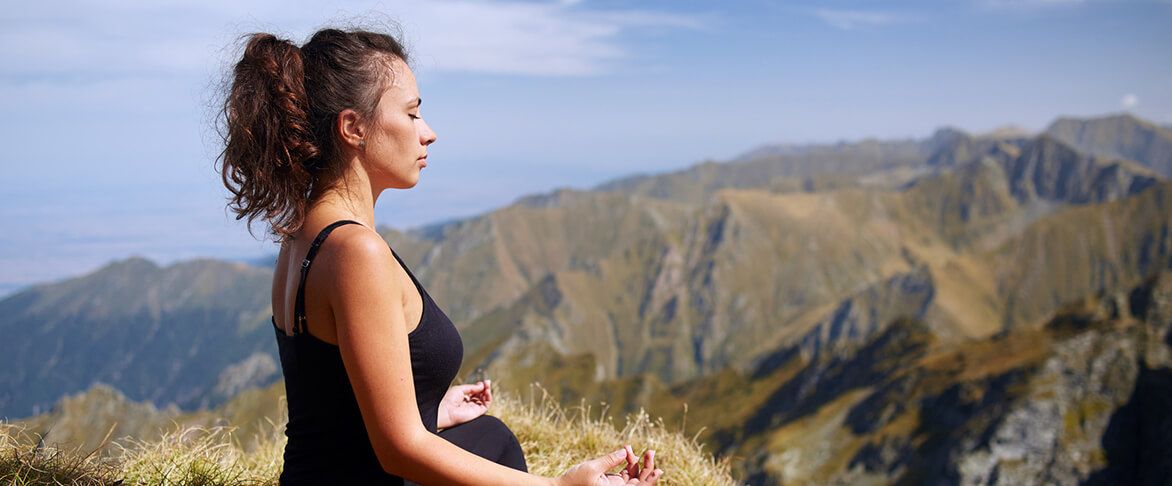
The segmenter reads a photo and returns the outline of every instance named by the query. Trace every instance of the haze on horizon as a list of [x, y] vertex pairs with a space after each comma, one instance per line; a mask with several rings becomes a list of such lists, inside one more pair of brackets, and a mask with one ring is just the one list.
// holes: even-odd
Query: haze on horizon
[[378, 26], [397, 19], [412, 50], [413, 62], [427, 106], [423, 114], [440, 135], [420, 184], [411, 191], [388, 191], [379, 199], [378, 223], [403, 228], [482, 213], [529, 194], [561, 187], [587, 188], [618, 177], [679, 169], [706, 159], [727, 160], [763, 144], [925, 137], [944, 125], [979, 133], [1010, 125], [1037, 132], [1058, 116], [1096, 116], [1124, 111], [1161, 124], [1172, 124], [1172, 64], [1161, 62], [1172, 43], [1172, 2], [1161, 0], [961, 0], [956, 2], [748, 1], [729, 6], [695, 1], [448, 1], [424, 2], [256, 2], [244, 7], [228, 1], [167, 3], [107, 2], [12, 5], [0, 11], [0, 139], [6, 184], [0, 185], [0, 212], [7, 231], [0, 233], [0, 295], [27, 285], [82, 274], [112, 260], [139, 254], [162, 263], [197, 257], [254, 258], [275, 252], [274, 245], [255, 239], [224, 210], [224, 190], [212, 165], [219, 148], [210, 120], [220, 74], [235, 57], [233, 39], [246, 32], [271, 31], [301, 42], [315, 29], [340, 19]]

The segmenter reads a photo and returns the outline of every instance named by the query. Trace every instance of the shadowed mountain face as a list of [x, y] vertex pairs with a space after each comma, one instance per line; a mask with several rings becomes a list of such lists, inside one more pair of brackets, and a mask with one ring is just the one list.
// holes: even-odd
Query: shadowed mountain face
[[112, 384], [132, 399], [177, 404], [185, 408], [205, 407], [220, 403], [245, 388], [266, 384], [280, 377], [266, 311], [270, 296], [271, 272], [246, 265], [209, 260], [195, 260], [163, 268], [139, 257], [113, 263], [85, 277], [31, 288], [0, 301], [0, 369], [0, 414], [14, 418], [45, 410], [64, 394], [79, 391], [98, 381]]
[[[567, 402], [604, 400], [620, 412], [645, 406], [674, 417], [666, 396], [691, 404], [689, 426], [725, 453], [747, 458], [740, 470], [753, 483], [957, 478], [1042, 477], [1032, 466], [1012, 470], [995, 438], [1025, 433], [1010, 415], [1033, 393], [1049, 393], [1037, 367], [1054, 359], [1080, 377], [1095, 370], [1077, 367], [1077, 352], [1129, 357], [1138, 341], [1112, 333], [1142, 317], [1094, 316], [1096, 324], [1075, 334], [1097, 333], [1087, 349], [1053, 320], [1070, 304], [1136, 287], [1172, 263], [1172, 186], [1158, 168], [1168, 163], [1167, 153], [1111, 138], [1142, 139], [1151, 124], [1126, 118], [1082, 121], [1089, 128], [1109, 123], [1112, 135], [1068, 137], [1054, 128], [1041, 135], [980, 137], [943, 129], [927, 140], [762, 148], [728, 164], [706, 163], [675, 173], [621, 179], [590, 191], [564, 190], [532, 196], [485, 215], [404, 232], [383, 230], [385, 237], [459, 327], [466, 347], [464, 373], [482, 369], [502, 386], [518, 388], [538, 380]], [[0, 331], [25, 335], [0, 350], [0, 364], [22, 371], [4, 374], [0, 412], [18, 417], [95, 381], [110, 382], [133, 399], [195, 407], [215, 404], [244, 387], [277, 379], [268, 309], [268, 270], [198, 261], [164, 269], [133, 259], [73, 281], [31, 289], [0, 302]], [[1060, 451], [1050, 459], [1068, 478], [1120, 477], [1119, 460], [1070, 459], [1063, 443], [1021, 446]], [[1093, 397], [1095, 418], [1132, 402], [1118, 389], [1091, 388], [1078, 392]], [[1162, 386], [1160, 366], [1150, 359], [1143, 378], [1139, 388]], [[1096, 425], [1085, 432], [1087, 440], [1126, 441]], [[186, 288], [196, 269], [216, 275]], [[1127, 408], [1111, 430], [1129, 431]], [[68, 355], [68, 349], [101, 349], [105, 354]], [[1109, 458], [1127, 445], [1092, 452]], [[88, 348], [68, 340], [84, 335]], [[814, 436], [808, 447], [793, 441]]]
[[1139, 119], [1130, 115], [1124, 114], [1110, 117], [1091, 119], [1061, 118], [1050, 125], [1046, 132], [1055, 138], [1071, 146], [1092, 154], [1118, 159], [1125, 159], [1140, 162], [1165, 178], [1172, 177], [1172, 129]]

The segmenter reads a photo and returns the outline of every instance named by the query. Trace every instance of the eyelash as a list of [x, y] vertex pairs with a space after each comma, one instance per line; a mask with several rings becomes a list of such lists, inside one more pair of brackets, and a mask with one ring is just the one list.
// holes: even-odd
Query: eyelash
[[416, 114], [407, 114], [413, 119], [421, 119], [421, 116], [420, 116]]

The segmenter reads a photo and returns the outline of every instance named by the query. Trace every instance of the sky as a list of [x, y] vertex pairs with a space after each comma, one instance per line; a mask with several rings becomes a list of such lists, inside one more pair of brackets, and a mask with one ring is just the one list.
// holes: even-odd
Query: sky
[[113, 261], [139, 255], [163, 264], [194, 258], [254, 259], [277, 252], [260, 223], [250, 232], [226, 210], [226, 191], [214, 166], [222, 145], [213, 124], [225, 73], [240, 54], [238, 38], [250, 32], [269, 32], [303, 43], [318, 27], [356, 25], [400, 33], [409, 48], [424, 105], [422, 114], [438, 135], [419, 184], [411, 190], [387, 190], [376, 205], [377, 223], [401, 229], [485, 213], [526, 195], [566, 187], [585, 189], [618, 177], [680, 169], [705, 160], [726, 160], [765, 144], [824, 143], [867, 138], [923, 138], [944, 125], [978, 133], [1009, 125], [1037, 131], [1059, 116], [1091, 117], [1126, 111], [1161, 124], [1172, 123], [1172, 0], [722, 1], [623, 0], [535, 1], [442, 0], [377, 2], [188, 0], [170, 2], [97, 0], [88, 2], [21, 2], [0, 7], [0, 163], [0, 296], [28, 285], [80, 275]]

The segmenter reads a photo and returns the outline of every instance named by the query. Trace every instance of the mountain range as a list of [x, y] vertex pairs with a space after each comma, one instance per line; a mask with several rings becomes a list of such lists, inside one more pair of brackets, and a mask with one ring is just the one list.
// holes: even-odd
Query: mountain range
[[[690, 409], [686, 424], [721, 453], [740, 457], [740, 475], [755, 484], [971, 479], [977, 482], [1110, 479], [1119, 473], [1120, 450], [1161, 443], [1113, 435], [1108, 423], [1168, 389], [1167, 284], [1172, 261], [1172, 130], [1126, 115], [1090, 119], [1059, 119], [1037, 136], [1008, 131], [980, 136], [943, 128], [927, 139], [763, 147], [729, 162], [705, 162], [680, 171], [619, 179], [588, 190], [559, 189], [471, 218], [404, 231], [379, 230], [457, 325], [466, 347], [463, 376], [491, 376], [500, 386], [518, 388], [539, 380], [566, 402], [604, 400], [617, 412], [646, 408], [683, 424], [682, 404]], [[190, 410], [218, 406], [241, 391], [280, 379], [268, 316], [269, 269], [204, 259], [164, 267], [129, 258], [73, 280], [26, 289], [0, 301], [1, 415], [22, 417], [48, 411], [60, 396], [107, 382], [133, 400]], [[1063, 442], [1029, 442], [1051, 429], [1025, 430], [1035, 417], [1081, 449]], [[1119, 379], [1090, 387], [1106, 369]], [[1144, 462], [1147, 468], [1167, 467], [1166, 457]]]

